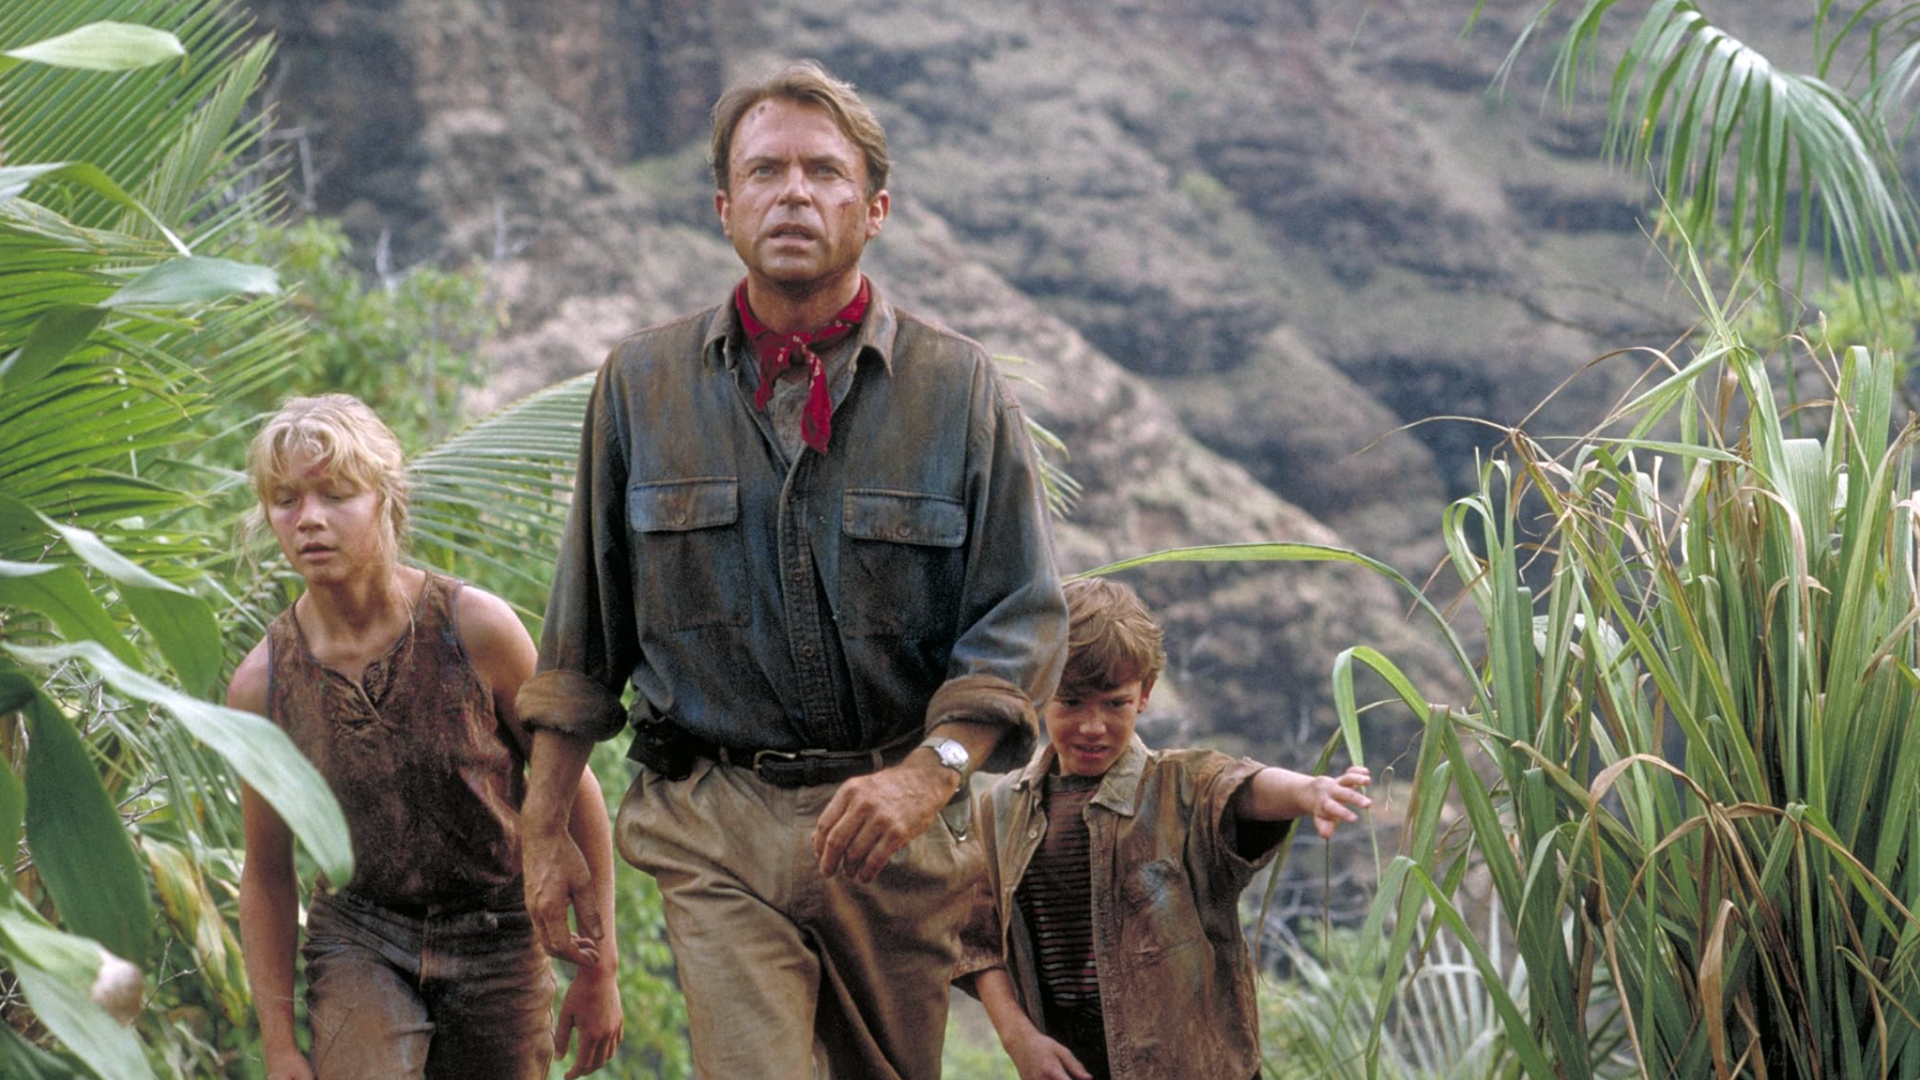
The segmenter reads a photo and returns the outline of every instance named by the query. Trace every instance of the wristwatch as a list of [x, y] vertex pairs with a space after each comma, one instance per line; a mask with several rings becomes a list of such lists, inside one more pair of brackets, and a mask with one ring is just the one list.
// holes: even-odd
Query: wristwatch
[[919, 745], [932, 749], [941, 765], [954, 771], [961, 779], [963, 786], [968, 776], [971, 763], [970, 756], [965, 746], [957, 740], [951, 738], [934, 736], [925, 740]]

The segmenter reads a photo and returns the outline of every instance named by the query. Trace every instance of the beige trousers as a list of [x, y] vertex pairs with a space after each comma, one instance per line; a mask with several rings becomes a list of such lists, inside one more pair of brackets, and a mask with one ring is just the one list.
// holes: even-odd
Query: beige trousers
[[967, 915], [970, 883], [962, 880], [963, 868], [977, 867], [942, 818], [900, 852], [872, 884], [820, 876], [809, 837], [836, 784], [785, 790], [765, 783], [748, 770], [702, 761], [683, 781], [669, 781], [644, 768], [630, 788], [617, 815], [615, 841], [624, 858], [657, 879], [687, 1007], [696, 1074], [706, 1080], [817, 1080], [928, 1080], [939, 1076], [951, 976], [958, 957], [958, 930]]

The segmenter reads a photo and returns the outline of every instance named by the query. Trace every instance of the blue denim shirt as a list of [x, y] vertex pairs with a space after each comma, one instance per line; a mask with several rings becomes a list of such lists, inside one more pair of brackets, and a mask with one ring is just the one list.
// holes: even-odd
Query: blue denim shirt
[[637, 691], [634, 718], [666, 717], [705, 738], [729, 747], [848, 750], [885, 746], [949, 718], [1003, 723], [1012, 730], [989, 763], [1025, 760], [1036, 727], [1034, 706], [1051, 693], [1065, 655], [1066, 610], [1052, 561], [1050, 529], [1021, 412], [980, 345], [887, 304], [878, 292], [853, 344], [855, 375], [835, 393], [829, 450], [784, 459], [768, 416], [752, 405], [752, 363], [744, 361], [737, 317], [730, 302], [641, 332], [617, 345], [602, 369], [587, 413], [571, 511], [555, 573], [536, 675], [521, 692], [521, 713], [529, 724], [601, 739], [623, 726], [617, 695], [629, 680]]

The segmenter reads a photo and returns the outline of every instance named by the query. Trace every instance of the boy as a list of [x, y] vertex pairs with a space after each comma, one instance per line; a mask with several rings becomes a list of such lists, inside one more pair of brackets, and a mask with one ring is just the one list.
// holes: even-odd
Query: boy
[[1257, 1078], [1260, 1066], [1252, 966], [1239, 924], [1238, 898], [1255, 873], [1272, 859], [1291, 819], [1310, 817], [1323, 838], [1367, 806], [1368, 770], [1354, 766], [1338, 777], [1313, 777], [1206, 750], [1149, 751], [1133, 732], [1164, 661], [1160, 630], [1131, 587], [1098, 577], [1068, 582], [1069, 656], [1057, 693], [1042, 709], [1048, 740], [1023, 771], [1007, 775], [976, 797], [974, 809], [989, 868], [956, 981], [980, 999], [1023, 1080]]

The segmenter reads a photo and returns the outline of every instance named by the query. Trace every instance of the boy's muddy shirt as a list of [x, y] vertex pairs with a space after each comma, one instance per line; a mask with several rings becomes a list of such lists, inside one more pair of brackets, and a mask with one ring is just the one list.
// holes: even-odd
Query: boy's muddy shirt
[[291, 607], [270, 628], [269, 714], [316, 767], [341, 805], [356, 857], [352, 891], [386, 906], [487, 903], [496, 895], [507, 905], [518, 899], [519, 857], [518, 809], [524, 794], [524, 756], [496, 718], [489, 692], [473, 669], [455, 628], [452, 605], [462, 583], [428, 572], [410, 631], [368, 666], [359, 684], [320, 663], [308, 649]]
[[[1177, 1080], [1252, 1077], [1261, 1069], [1252, 962], [1239, 923], [1238, 899], [1256, 872], [1272, 860], [1289, 824], [1243, 822], [1230, 810], [1234, 794], [1262, 767], [1260, 763], [1205, 750], [1150, 751], [1136, 736], [1099, 783], [1084, 812], [1088, 827], [1092, 925], [1106, 1045], [1113, 1080]], [[1024, 770], [1003, 777], [974, 800], [975, 823], [985, 843], [989, 887], [965, 935], [957, 979], [991, 966], [1005, 966], [1027, 1014], [1042, 1030], [1056, 1037], [1045, 1011], [1034, 929], [1017, 898], [1052, 822], [1043, 798], [1056, 755], [1045, 745]]]

